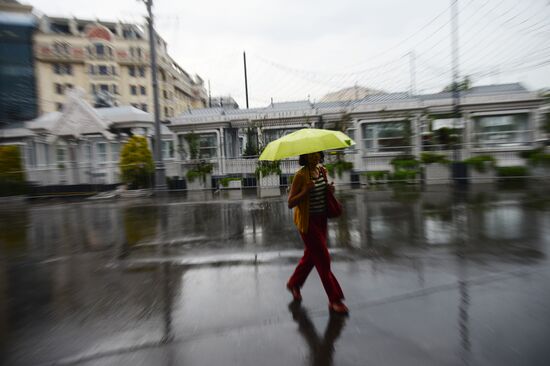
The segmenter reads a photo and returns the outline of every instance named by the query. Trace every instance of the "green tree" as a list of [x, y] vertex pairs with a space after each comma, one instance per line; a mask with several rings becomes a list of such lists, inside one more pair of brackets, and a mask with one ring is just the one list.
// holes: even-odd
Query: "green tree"
[[19, 194], [25, 193], [25, 177], [21, 160], [20, 149], [16, 146], [0, 146], [0, 196]]
[[143, 188], [148, 186], [154, 171], [154, 165], [151, 152], [148, 146], [147, 141], [143, 136], [132, 136], [126, 144], [122, 147], [120, 162], [120, 168], [123, 180], [132, 188]]

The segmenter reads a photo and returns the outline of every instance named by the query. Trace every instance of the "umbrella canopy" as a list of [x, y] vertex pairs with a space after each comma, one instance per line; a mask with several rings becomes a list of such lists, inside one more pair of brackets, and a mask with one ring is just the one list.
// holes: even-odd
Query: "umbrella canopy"
[[260, 155], [259, 160], [267, 160], [271, 161], [321, 151], [340, 148], [345, 148], [356, 144], [350, 137], [339, 131], [326, 130], [322, 129], [305, 128], [294, 132], [280, 138], [269, 143]]

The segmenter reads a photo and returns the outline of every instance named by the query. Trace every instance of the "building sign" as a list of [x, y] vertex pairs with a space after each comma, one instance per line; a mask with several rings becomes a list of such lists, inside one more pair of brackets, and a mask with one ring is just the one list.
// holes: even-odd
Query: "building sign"
[[113, 37], [111, 31], [107, 28], [103, 26], [99, 25], [88, 25], [86, 31], [86, 37], [90, 39], [102, 39], [111, 42]]

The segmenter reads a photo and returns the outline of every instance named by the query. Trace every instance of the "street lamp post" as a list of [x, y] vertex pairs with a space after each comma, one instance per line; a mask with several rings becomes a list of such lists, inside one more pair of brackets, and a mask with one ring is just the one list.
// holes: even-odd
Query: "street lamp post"
[[155, 175], [155, 191], [166, 190], [165, 171], [165, 167], [162, 158], [161, 149], [162, 145], [160, 127], [160, 113], [158, 88], [157, 67], [156, 42], [156, 34], [154, 30], [152, 8], [153, 4], [153, 0], [141, 0], [146, 4], [148, 15], [147, 19], [148, 25], [149, 40], [150, 48], [151, 66], [154, 112], [154, 126], [155, 130], [154, 145]]

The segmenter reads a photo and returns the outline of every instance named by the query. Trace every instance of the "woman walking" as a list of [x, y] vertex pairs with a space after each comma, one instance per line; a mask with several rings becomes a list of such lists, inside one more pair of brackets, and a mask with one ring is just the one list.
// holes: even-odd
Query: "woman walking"
[[305, 245], [304, 254], [287, 284], [287, 288], [292, 294], [294, 300], [301, 301], [300, 289], [306, 281], [307, 277], [314, 266], [317, 270], [329, 300], [329, 310], [336, 313], [347, 314], [348, 310], [343, 302], [344, 296], [340, 286], [330, 267], [330, 257], [327, 246], [327, 221], [326, 204], [327, 189], [334, 190], [334, 185], [328, 185], [326, 177], [326, 169], [321, 165], [324, 157], [322, 152], [300, 155], [299, 163], [302, 167], [294, 176], [288, 200], [288, 208], [294, 208], [294, 222], [298, 229]]

